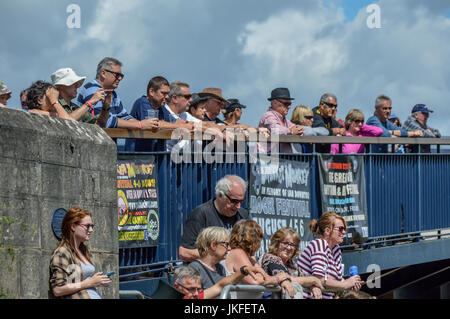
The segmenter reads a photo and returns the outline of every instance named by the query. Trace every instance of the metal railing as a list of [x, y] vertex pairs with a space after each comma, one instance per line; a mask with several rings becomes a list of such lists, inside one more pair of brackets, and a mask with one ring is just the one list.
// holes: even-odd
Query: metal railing
[[[386, 239], [387, 236], [450, 228], [450, 215], [447, 210], [450, 205], [450, 153], [404, 154], [368, 153], [354, 155], [364, 157], [369, 228], [369, 237], [378, 237], [390, 241], [396, 238]], [[248, 152], [245, 152], [244, 161], [239, 162], [236, 160], [240, 153], [233, 153], [235, 162], [194, 163], [175, 163], [171, 160], [169, 152], [148, 152], [146, 153], [122, 153], [118, 154], [140, 158], [154, 155], [158, 174], [158, 187], [160, 207], [160, 238], [158, 246], [120, 249], [119, 256], [121, 269], [131, 269], [146, 266], [154, 266], [158, 263], [170, 263], [178, 260], [178, 249], [181, 239], [182, 229], [189, 213], [197, 206], [213, 198], [215, 183], [226, 174], [236, 174], [248, 181], [251, 163]], [[351, 137], [314, 137], [280, 136], [279, 142], [318, 143], [401, 144], [421, 144], [450, 145], [450, 138], [395, 138]], [[315, 152], [307, 154], [280, 154], [280, 158], [309, 163], [310, 167], [311, 218], [318, 218], [321, 210], [319, 181], [318, 156]], [[116, 138], [170, 138], [169, 132], [154, 133], [143, 131], [131, 131], [119, 129], [105, 129], [110, 136]], [[248, 203], [244, 202], [243, 206], [248, 208]]]
[[219, 297], [219, 299], [230, 299], [230, 293], [233, 292], [249, 292], [253, 293], [266, 292], [272, 292], [272, 299], [281, 299], [281, 289], [279, 286], [269, 287], [264, 286], [260, 285], [228, 285], [223, 288], [223, 289]]
[[119, 297], [122, 298], [133, 298], [133, 297], [137, 299], [145, 299], [145, 297], [140, 291], [136, 290], [119, 290]]

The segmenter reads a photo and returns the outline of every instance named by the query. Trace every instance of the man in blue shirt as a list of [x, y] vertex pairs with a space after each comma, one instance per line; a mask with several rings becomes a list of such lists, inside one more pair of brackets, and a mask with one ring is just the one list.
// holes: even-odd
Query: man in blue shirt
[[103, 103], [100, 101], [95, 105], [89, 105], [89, 100], [100, 87], [107, 93], [112, 94], [112, 99], [110, 107], [110, 114], [106, 124], [106, 128], [123, 128], [136, 129], [157, 130], [159, 126], [158, 120], [154, 119], [150, 119], [139, 121], [128, 114], [115, 90], [116, 90], [124, 76], [121, 69], [122, 63], [116, 59], [107, 57], [98, 63], [97, 70], [96, 79], [84, 85], [80, 91], [77, 98], [76, 103], [79, 107], [86, 103], [93, 109], [95, 116], [101, 113]]
[[[374, 115], [367, 119], [366, 124], [379, 127], [383, 129], [382, 137], [420, 137], [424, 135], [420, 130], [408, 131], [400, 127], [395, 126], [393, 123], [388, 120], [391, 114], [392, 106], [392, 101], [387, 95], [381, 95], [376, 98], [375, 104], [375, 110]], [[388, 149], [388, 145], [384, 144], [379, 144], [375, 145], [372, 145], [372, 152], [377, 153], [386, 153]]]
[[[175, 123], [177, 120], [170, 116], [168, 112], [163, 108], [168, 99], [170, 91], [170, 86], [168, 80], [161, 76], [156, 76], [149, 80], [147, 87], [147, 95], [144, 95], [137, 99], [134, 104], [130, 113], [133, 117], [139, 120], [152, 119], [150, 118], [158, 119], [159, 129], [173, 130], [182, 127], [182, 123]], [[165, 142], [164, 140], [151, 139], [127, 139], [125, 146], [125, 151], [151, 152], [152, 151], [166, 151]], [[190, 93], [185, 96], [191, 95]], [[188, 98], [190, 101], [190, 96]]]

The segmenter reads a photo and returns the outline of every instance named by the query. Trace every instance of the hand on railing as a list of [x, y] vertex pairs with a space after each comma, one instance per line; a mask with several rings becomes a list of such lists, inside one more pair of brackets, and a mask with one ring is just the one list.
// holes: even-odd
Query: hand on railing
[[303, 126], [299, 125], [296, 125], [290, 128], [290, 130], [291, 134], [296, 135], [303, 136], [304, 132], [304, 130]]
[[348, 279], [344, 280], [345, 288], [346, 289], [360, 290], [360, 289], [365, 282], [361, 280], [361, 279], [359, 275], [354, 275], [356, 276], [349, 277]]
[[149, 119], [141, 120], [143, 130], [150, 130], [154, 132], [158, 131], [159, 127], [159, 120], [156, 118], [147, 118]]

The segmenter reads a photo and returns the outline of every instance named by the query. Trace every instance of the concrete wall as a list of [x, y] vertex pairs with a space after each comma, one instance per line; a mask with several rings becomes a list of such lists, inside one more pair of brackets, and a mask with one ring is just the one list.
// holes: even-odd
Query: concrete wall
[[[0, 215], [13, 222], [8, 228], [5, 221], [0, 224], [0, 294], [9, 298], [48, 298], [49, 263], [51, 255], [58, 242], [51, 229], [51, 218], [55, 209], [77, 206], [89, 210], [92, 214], [96, 227], [89, 244], [97, 271], [118, 271], [119, 264], [118, 257], [116, 172], [116, 145], [98, 126], [63, 120], [19, 111], [0, 108]], [[108, 288], [100, 288], [100, 292], [104, 298], [119, 298], [119, 284], [117, 274]]]

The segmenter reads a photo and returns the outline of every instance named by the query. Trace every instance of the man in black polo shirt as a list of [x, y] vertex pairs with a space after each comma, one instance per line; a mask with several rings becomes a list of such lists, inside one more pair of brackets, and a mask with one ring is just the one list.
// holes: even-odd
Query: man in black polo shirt
[[215, 189], [216, 193], [216, 197], [205, 203], [200, 205], [191, 212], [187, 219], [179, 249], [179, 255], [181, 259], [189, 262], [199, 258], [198, 251], [196, 247], [196, 238], [203, 228], [214, 226], [222, 227], [231, 230], [235, 223], [240, 220], [249, 218], [249, 212], [240, 206], [245, 200], [245, 195], [247, 187], [247, 183], [241, 178], [235, 175], [228, 175], [218, 181]]

